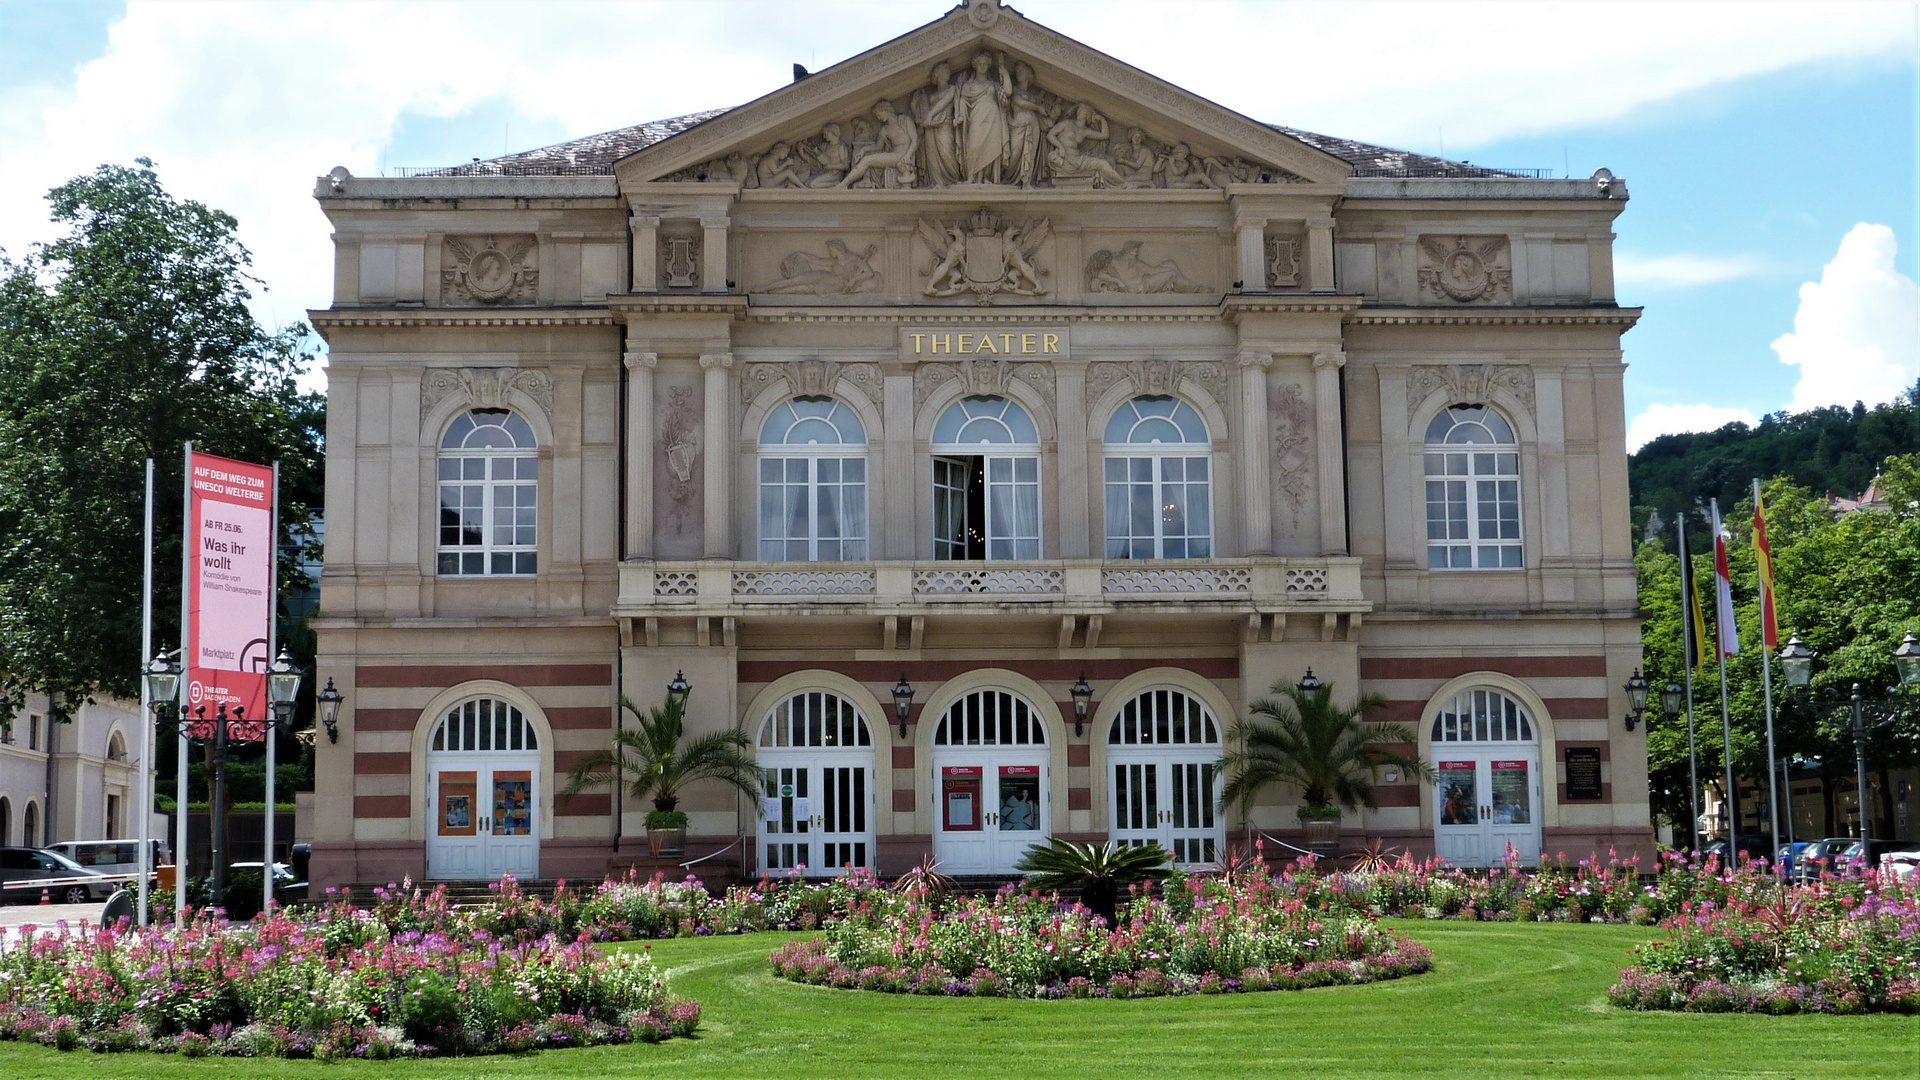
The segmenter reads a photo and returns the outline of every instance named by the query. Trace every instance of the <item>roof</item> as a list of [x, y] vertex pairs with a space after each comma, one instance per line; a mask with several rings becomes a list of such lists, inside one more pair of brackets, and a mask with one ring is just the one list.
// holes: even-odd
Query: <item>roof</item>
[[[519, 153], [454, 166], [405, 170], [406, 175], [435, 176], [484, 176], [613, 175], [615, 162], [732, 110], [714, 109], [622, 128]], [[1492, 169], [1447, 159], [1271, 124], [1272, 129], [1352, 164], [1357, 177], [1456, 178], [1532, 176], [1533, 170]]]

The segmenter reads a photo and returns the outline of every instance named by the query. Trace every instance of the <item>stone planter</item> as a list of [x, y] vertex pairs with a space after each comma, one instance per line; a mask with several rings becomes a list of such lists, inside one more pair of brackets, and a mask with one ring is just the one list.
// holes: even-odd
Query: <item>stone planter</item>
[[669, 828], [650, 828], [647, 832], [651, 854], [656, 857], [680, 856], [685, 853], [687, 827], [683, 825]]
[[1306, 846], [1317, 854], [1330, 855], [1338, 851], [1342, 820], [1339, 816], [1330, 818], [1304, 818], [1300, 819], [1306, 838]]

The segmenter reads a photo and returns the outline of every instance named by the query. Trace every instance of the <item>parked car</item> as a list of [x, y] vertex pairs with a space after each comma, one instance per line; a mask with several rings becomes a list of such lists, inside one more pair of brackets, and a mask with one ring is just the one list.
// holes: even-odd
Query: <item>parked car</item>
[[1884, 870], [1893, 874], [1896, 878], [1904, 880], [1912, 877], [1916, 870], [1920, 870], [1920, 850], [1909, 849], [1890, 852], [1882, 856], [1881, 866]]
[[[275, 861], [274, 866], [274, 891], [276, 899], [283, 903], [306, 899], [308, 883], [297, 878], [288, 864]], [[232, 880], [232, 873], [241, 872], [258, 873], [262, 864], [258, 860], [229, 863], [230, 874], [228, 880]]]
[[[107, 875], [138, 876], [139, 840], [97, 840], [92, 841], [69, 841], [50, 845], [44, 849], [65, 856], [85, 868]], [[165, 841], [149, 838], [150, 853], [149, 870], [170, 861]]]
[[1810, 842], [1795, 842], [1781, 845], [1776, 853], [1776, 865], [1782, 872], [1790, 875], [1795, 873], [1804, 851], [1810, 846]]
[[1834, 868], [1836, 854], [1854, 842], [1856, 837], [1834, 837], [1810, 841], [1800, 854], [1793, 875], [1795, 881], [1804, 882], [1817, 879], [1820, 874]]
[[1834, 864], [1838, 869], [1857, 863], [1862, 868], [1878, 868], [1883, 855], [1908, 847], [1911, 842], [1879, 839], [1867, 840], [1853, 839], [1843, 848], [1835, 853]]
[[[1771, 840], [1763, 836], [1742, 834], [1738, 838], [1738, 849], [1743, 861], [1750, 859], [1764, 862], [1773, 856]], [[1707, 845], [1703, 850], [1703, 855], [1717, 855], [1724, 865], [1728, 862], [1728, 847], [1727, 840], [1722, 838]]]
[[0, 849], [0, 903], [38, 903], [44, 887], [56, 903], [85, 903], [91, 900], [105, 900], [119, 887], [117, 882], [80, 866], [63, 855], [40, 849], [9, 847]]

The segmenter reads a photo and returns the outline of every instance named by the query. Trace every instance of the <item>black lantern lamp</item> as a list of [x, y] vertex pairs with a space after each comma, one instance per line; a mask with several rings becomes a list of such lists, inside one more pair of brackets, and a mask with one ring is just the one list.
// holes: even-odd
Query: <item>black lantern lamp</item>
[[892, 689], [892, 696], [894, 701], [900, 737], [903, 741], [907, 736], [907, 723], [910, 716], [912, 704], [916, 691], [908, 682], [905, 673], [902, 672], [900, 679]]
[[1660, 695], [1663, 711], [1668, 715], [1679, 715], [1684, 707], [1684, 690], [1679, 684], [1671, 681], [1661, 689]]
[[1629, 714], [1625, 719], [1625, 726], [1628, 731], [1633, 731], [1644, 715], [1651, 685], [1637, 666], [1635, 671], [1624, 687], [1628, 696]]
[[326, 686], [317, 696], [317, 716], [321, 724], [325, 728], [330, 743], [337, 743], [338, 739], [337, 723], [339, 710], [344, 699], [335, 686], [333, 679], [329, 676]]
[[1083, 670], [1074, 685], [1070, 688], [1075, 718], [1075, 737], [1083, 736], [1085, 723], [1088, 718], [1093, 689], [1086, 681]]
[[1303, 677], [1296, 685], [1296, 689], [1303, 693], [1309, 693], [1320, 690], [1323, 686], [1322, 682], [1315, 677], [1310, 666]]
[[277, 721], [283, 725], [288, 722], [295, 707], [302, 676], [284, 646], [268, 672], [268, 690], [269, 702]]
[[677, 669], [675, 677], [669, 682], [667, 689], [669, 702], [674, 705], [683, 705], [691, 693], [691, 684], [684, 676], [683, 670]]
[[1810, 686], [1815, 653], [1796, 636], [1791, 636], [1786, 646], [1780, 649], [1778, 656], [1785, 675], [1787, 685], [1790, 690], [1799, 691], [1804, 690]]
[[1912, 631], [1906, 632], [1900, 645], [1894, 651], [1893, 658], [1898, 678], [1899, 689], [1907, 693], [1920, 693], [1920, 642]]
[[149, 705], [157, 714], [162, 707], [176, 703], [180, 683], [181, 669], [168, 652], [163, 649], [145, 668], [143, 675], [148, 693]]

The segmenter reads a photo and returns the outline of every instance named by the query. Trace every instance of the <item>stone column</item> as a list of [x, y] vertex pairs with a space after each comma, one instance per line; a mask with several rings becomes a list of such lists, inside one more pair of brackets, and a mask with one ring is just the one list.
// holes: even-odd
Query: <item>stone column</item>
[[1265, 292], [1269, 290], [1265, 261], [1265, 218], [1238, 218], [1235, 223], [1239, 247], [1239, 275], [1242, 282], [1242, 292], [1249, 293]]
[[1343, 351], [1318, 352], [1314, 357], [1316, 416], [1315, 424], [1318, 461], [1319, 516], [1321, 533], [1321, 552], [1327, 555], [1347, 555], [1344, 459], [1344, 429], [1341, 405], [1341, 370], [1347, 360]]
[[1329, 215], [1321, 218], [1309, 219], [1307, 223], [1307, 283], [1310, 291], [1331, 293], [1336, 290], [1334, 262], [1333, 218]]
[[929, 466], [914, 454], [913, 425], [914, 416], [913, 379], [909, 371], [888, 371], [883, 380], [883, 441], [885, 466], [883, 511], [880, 517], [884, 535], [874, 535], [874, 517], [869, 517], [870, 553], [875, 560], [905, 560], [917, 557], [918, 531], [917, 527], [920, 479]]
[[1271, 555], [1273, 551], [1273, 532], [1270, 469], [1268, 399], [1266, 371], [1274, 363], [1271, 350], [1246, 350], [1239, 353], [1242, 411], [1236, 442], [1241, 463], [1243, 524], [1243, 555]]
[[702, 293], [728, 293], [728, 233], [730, 218], [702, 218], [703, 238], [703, 264]]
[[1089, 436], [1085, 384], [1085, 363], [1076, 361], [1071, 363], [1060, 362], [1054, 365], [1057, 384], [1057, 457], [1059, 492], [1059, 554], [1064, 559], [1083, 559], [1104, 552], [1104, 544], [1093, 537], [1090, 519], [1090, 499], [1103, 491], [1102, 481], [1094, 475], [1089, 460]]
[[731, 410], [730, 370], [733, 362], [732, 352], [702, 354], [698, 360], [704, 372], [704, 512], [705, 532], [704, 555], [709, 558], [734, 558], [731, 527], [735, 510], [731, 498], [731, 480], [735, 464], [732, 449], [735, 443]]
[[625, 353], [624, 361], [628, 373], [627, 412], [627, 483], [626, 557], [632, 559], [652, 558], [654, 533], [654, 374], [658, 361], [657, 352], [630, 352]]
[[657, 292], [658, 232], [661, 222], [658, 216], [630, 215], [630, 227], [632, 243], [631, 292], [636, 293], [648, 293]]

